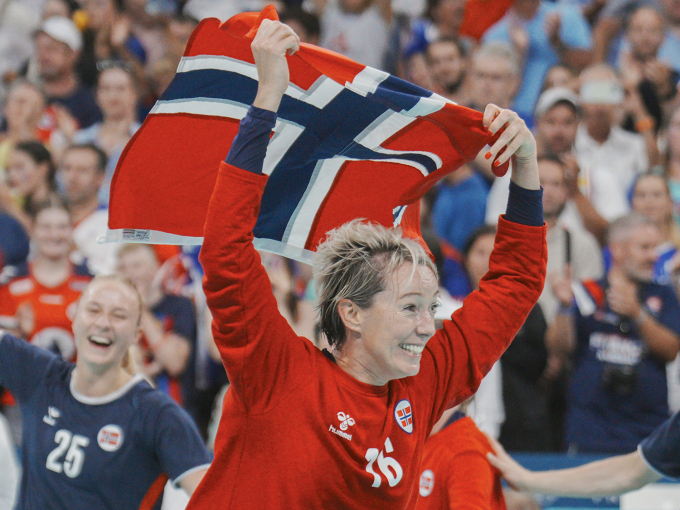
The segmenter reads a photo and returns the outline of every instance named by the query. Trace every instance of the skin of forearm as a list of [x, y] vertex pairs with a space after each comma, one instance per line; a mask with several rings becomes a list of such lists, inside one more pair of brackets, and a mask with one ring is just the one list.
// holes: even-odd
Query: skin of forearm
[[646, 316], [639, 326], [641, 335], [650, 349], [650, 352], [662, 361], [667, 362], [673, 361], [677, 355], [680, 348], [680, 342], [677, 336], [670, 330], [659, 323], [650, 316]]
[[156, 347], [154, 351], [155, 360], [162, 365], [166, 372], [170, 375], [174, 377], [181, 375], [186, 367], [190, 351], [190, 346], [188, 341], [180, 336], [172, 333], [165, 335], [163, 339]]
[[648, 468], [637, 451], [630, 454], [615, 457], [587, 464], [583, 466], [568, 469], [542, 472], [527, 472], [521, 484], [523, 489], [538, 494], [549, 494], [565, 497], [600, 497], [611, 496], [638, 489], [648, 483], [658, 480], [659, 476]]
[[561, 57], [566, 65], [578, 71], [580, 71], [592, 63], [593, 59], [593, 50], [566, 48], [561, 53]]
[[585, 228], [595, 236], [599, 243], [603, 245], [608, 227], [608, 223], [597, 211], [583, 194], [578, 192], [571, 197], [579, 212], [583, 220]]
[[594, 62], [606, 62], [611, 42], [621, 27], [621, 23], [617, 20], [613, 18], [604, 18], [598, 22], [593, 31]]
[[546, 333], [546, 346], [549, 352], [560, 355], [565, 354], [569, 354], [574, 351], [575, 343], [575, 339], [573, 321], [573, 316], [564, 314], [557, 314], [553, 322]]
[[535, 155], [534, 155], [525, 159], [523, 158], [513, 158], [513, 167], [511, 179], [516, 185], [525, 189], [534, 190], [540, 189], [540, 183], [538, 171], [537, 159]]

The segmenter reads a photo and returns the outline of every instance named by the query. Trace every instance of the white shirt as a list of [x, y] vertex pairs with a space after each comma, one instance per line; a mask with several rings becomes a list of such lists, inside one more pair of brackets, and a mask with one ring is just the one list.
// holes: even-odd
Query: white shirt
[[337, 0], [329, 0], [321, 17], [321, 26], [322, 30], [321, 47], [334, 51], [360, 63], [378, 69], [382, 69], [388, 42], [388, 26], [377, 7], [373, 5], [360, 14], [347, 13], [342, 10]]
[[648, 161], [645, 143], [642, 136], [628, 132], [617, 126], [612, 127], [609, 137], [604, 143], [600, 144], [589, 135], [585, 126], [581, 125], [578, 130], [575, 142], [575, 152], [580, 169], [579, 185], [581, 190], [601, 216], [609, 222], [628, 213], [630, 209], [628, 193], [638, 175], [648, 170]]
[[111, 243], [98, 244], [97, 238], [106, 234], [108, 221], [108, 209], [98, 209], [80, 222], [74, 227], [73, 236], [77, 251], [72, 254], [71, 259], [74, 263], [82, 263], [85, 258], [90, 272], [96, 275], [106, 275], [114, 273], [116, 262], [116, 255], [119, 245]]

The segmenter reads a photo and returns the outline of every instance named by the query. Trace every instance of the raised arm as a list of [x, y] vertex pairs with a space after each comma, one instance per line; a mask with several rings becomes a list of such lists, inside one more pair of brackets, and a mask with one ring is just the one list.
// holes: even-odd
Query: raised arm
[[655, 472], [647, 465], [639, 451], [586, 464], [575, 468], [538, 472], [529, 471], [512, 459], [498, 442], [488, 437], [496, 454], [489, 454], [489, 462], [498, 469], [509, 484], [518, 490], [538, 494], [549, 494], [567, 497], [600, 497], [616, 495], [640, 488], [649, 483], [659, 480], [661, 476]]
[[500, 220], [494, 249], [489, 262], [489, 271], [481, 281], [479, 290], [469, 294], [462, 308], [454, 313], [451, 321], [444, 321], [444, 328], [427, 344], [433, 357], [438, 399], [434, 408], [435, 413], [441, 413], [444, 409], [462, 401], [474, 393], [482, 378], [499, 358], [512, 340], [535, 304], [542, 290], [545, 277], [547, 254], [536, 154], [536, 143], [531, 133], [522, 120], [513, 112], [489, 104], [484, 115], [484, 123], [492, 134], [502, 130], [501, 135], [486, 155], [497, 166], [514, 156], [507, 212]]
[[205, 270], [204, 287], [208, 305], [213, 317], [213, 336], [228, 373], [232, 389], [248, 412], [260, 405], [274, 405], [274, 392], [283, 395], [286, 390], [289, 377], [302, 377], [306, 372], [302, 369], [309, 358], [304, 342], [300, 342], [278, 310], [267, 275], [253, 246], [253, 232], [266, 179], [261, 171], [271, 127], [262, 131], [255, 117], [264, 122], [269, 112], [273, 118], [289, 82], [286, 54], [298, 50], [299, 40], [290, 28], [280, 23], [264, 19], [251, 46], [258, 71], [259, 87], [253, 107], [242, 123], [226, 162], [221, 165], [206, 217], [203, 246], [200, 258]]

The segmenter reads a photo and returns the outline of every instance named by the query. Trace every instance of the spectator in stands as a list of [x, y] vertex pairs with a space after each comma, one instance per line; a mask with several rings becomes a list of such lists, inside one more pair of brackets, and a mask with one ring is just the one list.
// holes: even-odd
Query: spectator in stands
[[75, 358], [75, 346], [71, 329], [72, 310], [82, 291], [92, 277], [85, 266], [74, 266], [69, 259], [72, 243], [72, 222], [68, 209], [59, 200], [52, 200], [40, 205], [35, 213], [31, 234], [31, 241], [34, 249], [30, 261], [5, 271], [6, 279], [0, 289], [0, 313], [6, 328], [11, 330], [17, 337], [26, 339], [34, 344], [57, 353], [67, 360]]
[[664, 39], [658, 52], [659, 59], [670, 64], [674, 70], [680, 72], [680, 3], [676, 0], [613, 0], [603, 9], [594, 29], [594, 56], [595, 62], [616, 62], [622, 46], [619, 38], [623, 27], [627, 25], [632, 14], [641, 7], [651, 7], [659, 9], [665, 21], [669, 26], [664, 35]]
[[613, 262], [604, 280], [584, 282], [572, 290], [572, 282], [566, 278], [552, 285], [560, 304], [555, 325], [560, 334], [554, 338], [564, 349], [574, 353], [574, 364], [569, 391], [566, 436], [570, 449], [581, 452], [625, 453], [634, 450], [640, 442], [668, 417], [667, 385], [665, 364], [675, 358], [680, 347], [680, 306], [671, 287], [653, 283], [653, 272], [661, 237], [657, 227], [652, 221], [635, 212], [614, 222], [608, 232], [608, 243]]
[[[410, 39], [406, 45], [404, 52], [409, 57], [415, 54], [424, 53], [427, 49], [429, 44], [439, 39], [449, 39], [456, 40], [461, 38], [459, 32], [463, 22], [466, 0], [427, 0], [425, 17], [413, 20], [410, 29]], [[472, 45], [466, 40], [462, 40], [466, 50]]]
[[514, 104], [514, 109], [527, 121], [532, 124], [534, 109], [540, 93], [545, 74], [551, 66], [561, 62], [580, 70], [589, 64], [592, 55], [590, 30], [586, 21], [578, 8], [539, 0], [513, 0], [513, 5], [503, 18], [486, 32], [483, 38], [483, 42], [500, 41], [513, 44], [524, 61], [523, 79]]
[[428, 46], [426, 52], [426, 57], [428, 66], [435, 85], [435, 91], [447, 98], [458, 103], [465, 103], [462, 87], [465, 77], [466, 60], [465, 49], [461, 42], [457, 39], [443, 38], [432, 42]]
[[3, 111], [4, 119], [6, 123], [6, 130], [0, 134], [0, 174], [6, 169], [7, 159], [16, 143], [36, 140], [44, 142], [48, 142], [48, 134], [39, 129], [39, 125], [45, 106], [45, 97], [40, 89], [27, 81], [18, 80], [10, 86]]
[[301, 299], [296, 292], [294, 286], [294, 262], [281, 256], [265, 252], [260, 252], [262, 264], [266, 271], [272, 286], [272, 292], [277, 302], [280, 313], [288, 322], [295, 333], [300, 336], [313, 340], [316, 314], [313, 306], [309, 301]]
[[[47, 200], [56, 193], [56, 187], [55, 170], [51, 155], [45, 146], [36, 141], [20, 142], [9, 155], [7, 170], [7, 189], [1, 193], [1, 203], [0, 207], [13, 216], [28, 230], [32, 221], [31, 217], [41, 203]], [[4, 184], [0, 184], [0, 189], [6, 188]]]
[[486, 105], [491, 103], [503, 108], [510, 108], [520, 83], [521, 63], [517, 54], [509, 44], [493, 42], [482, 45], [472, 53], [469, 66], [468, 79], [469, 98], [467, 106], [479, 111], [483, 111]]
[[121, 247], [117, 255], [117, 267], [118, 273], [128, 278], [134, 283], [142, 298], [143, 310], [140, 324], [142, 357], [140, 367], [143, 373], [154, 380], [158, 388], [165, 392], [194, 415], [194, 361], [197, 324], [193, 304], [188, 298], [164, 293], [161, 286], [160, 264], [152, 246], [143, 244], [128, 244]]
[[103, 114], [103, 120], [83, 130], [76, 132], [73, 137], [73, 142], [77, 144], [93, 144], [105, 152], [107, 156], [107, 163], [104, 180], [100, 188], [98, 197], [101, 204], [108, 205], [111, 181], [119, 158], [126, 144], [141, 125], [137, 120], [137, 108], [138, 96], [134, 77], [125, 65], [109, 60], [107, 65], [99, 76], [96, 94], [97, 102]]
[[553, 88], [566, 88], [570, 89], [576, 93], [578, 93], [579, 85], [577, 76], [571, 68], [562, 64], [558, 64], [551, 67], [546, 74], [543, 86], [543, 91]]
[[108, 60], [116, 60], [125, 62], [132, 66], [143, 66], [146, 60], [146, 53], [140, 42], [131, 32], [131, 23], [128, 15], [125, 11], [123, 0], [88, 0], [83, 3], [83, 9], [87, 16], [87, 26], [83, 32], [83, 47], [78, 65], [78, 70], [84, 82], [91, 87], [96, 86], [98, 74], [97, 62]]
[[317, 11], [321, 21], [321, 46], [342, 54], [358, 62], [381, 70], [385, 64], [389, 36], [388, 29], [392, 16], [389, 0], [316, 0]]
[[315, 45], [319, 45], [321, 34], [321, 29], [320, 22], [317, 16], [304, 10], [299, 7], [287, 7], [280, 15], [280, 21], [291, 27], [300, 38], [301, 42], [307, 43]]
[[678, 285], [676, 272], [680, 264], [680, 258], [677, 254], [680, 247], [680, 229], [674, 220], [673, 213], [673, 205], [667, 181], [663, 176], [650, 173], [639, 176], [633, 187], [631, 203], [633, 210], [643, 215], [654, 222], [659, 230], [662, 242], [657, 249], [657, 260], [654, 271], [654, 280], [660, 283]]
[[[664, 39], [665, 23], [660, 13], [655, 8], [641, 7], [631, 16], [627, 30], [627, 38], [630, 46], [622, 50], [619, 57], [619, 67], [624, 85], [628, 94], [627, 102], [636, 101], [635, 118], [631, 119], [624, 126], [641, 134], [651, 133], [662, 124], [662, 106], [676, 95], [676, 83], [679, 77], [678, 72], [673, 70], [668, 63], [659, 60], [658, 53]], [[651, 144], [655, 141], [652, 136]]]
[[569, 200], [569, 192], [565, 175], [567, 170], [561, 160], [553, 156], [544, 156], [539, 159], [539, 171], [541, 184], [543, 188], [543, 215], [548, 228], [547, 236], [548, 256], [547, 283], [539, 300], [548, 324], [553, 322], [558, 306], [558, 301], [550, 284], [558, 276], [567, 276], [577, 281], [601, 279], [603, 272], [603, 265], [600, 249], [594, 237], [583, 229], [562, 226], [559, 220]]
[[[41, 83], [50, 104], [62, 105], [75, 120], [76, 124], [70, 129], [88, 127], [100, 119], [101, 115], [91, 92], [79, 82], [75, 69], [79, 53], [82, 48], [82, 36], [73, 22], [69, 18], [55, 16], [45, 20], [35, 38], [35, 51], [37, 68]], [[65, 125], [69, 122], [63, 121], [59, 125]]]
[[615, 71], [607, 65], [599, 64], [587, 69], [581, 73], [580, 99], [583, 115], [583, 121], [578, 130], [575, 145], [576, 152], [586, 193], [597, 212], [607, 221], [611, 221], [627, 213], [629, 209], [628, 194], [636, 176], [648, 170], [650, 158], [655, 158], [656, 150], [655, 143], [647, 147], [642, 136], [624, 131], [616, 123], [624, 97], [624, 92]]
[[99, 191], [104, 181], [107, 158], [102, 150], [91, 144], [73, 145], [66, 149], [57, 173], [65, 201], [69, 208], [75, 225], [73, 234], [76, 251], [72, 255], [77, 262], [87, 264], [93, 274], [112, 274], [115, 269], [115, 255], [117, 247], [109, 244], [98, 244], [97, 238], [106, 233], [108, 221], [108, 210], [100, 205], [98, 198]]
[[488, 189], [483, 177], [472, 169], [467, 163], [457, 170], [443, 178], [439, 188], [439, 192], [433, 206], [432, 213], [432, 222], [436, 233], [455, 247], [458, 251], [462, 252], [470, 236], [484, 221]]
[[667, 147], [665, 157], [665, 164], [664, 173], [668, 181], [672, 199], [674, 204], [674, 212], [676, 221], [680, 221], [680, 107], [677, 107], [668, 114], [668, 125], [666, 129], [666, 142]]
[[182, 56], [186, 46], [193, 31], [198, 24], [198, 20], [190, 16], [181, 14], [175, 14], [169, 18], [166, 26], [165, 35], [165, 55], [176, 59], [178, 63]]

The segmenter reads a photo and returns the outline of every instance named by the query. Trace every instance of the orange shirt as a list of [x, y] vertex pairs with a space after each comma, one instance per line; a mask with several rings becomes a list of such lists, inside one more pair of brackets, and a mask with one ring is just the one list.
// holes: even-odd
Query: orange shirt
[[68, 279], [56, 287], [47, 287], [38, 282], [33, 276], [29, 265], [17, 266], [17, 273], [7, 284], [0, 287], [0, 321], [9, 324], [20, 316], [24, 318], [22, 326], [29, 329], [26, 336], [30, 342], [53, 351], [58, 351], [66, 360], [71, 361], [75, 359], [75, 345], [71, 325], [71, 319], [78, 299], [91, 277], [83, 267], [74, 267]]
[[485, 454], [493, 451], [487, 439], [470, 418], [463, 416], [427, 440], [421, 465], [421, 470], [417, 510], [443, 510], [447, 509], [466, 510], [506, 510], [506, 505], [503, 497], [500, 472], [490, 465]]
[[488, 28], [489, 28], [502, 18], [512, 3], [512, 0], [468, 0], [466, 3], [463, 20], [460, 31], [460, 35], [469, 37], [479, 41]]

